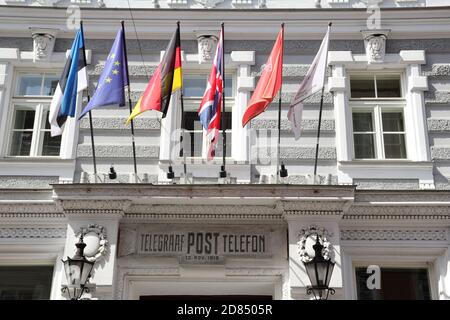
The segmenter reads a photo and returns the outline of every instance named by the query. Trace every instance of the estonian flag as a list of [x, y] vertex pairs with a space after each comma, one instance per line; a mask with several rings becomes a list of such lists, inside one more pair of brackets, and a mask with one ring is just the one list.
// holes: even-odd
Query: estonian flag
[[74, 117], [76, 112], [76, 101], [78, 93], [87, 88], [88, 84], [87, 79], [86, 65], [83, 57], [84, 43], [83, 35], [81, 30], [78, 30], [76, 37], [72, 45], [70, 55], [67, 60], [62, 74], [54, 94], [51, 104], [49, 114], [49, 120], [51, 128], [51, 135], [52, 137], [63, 134], [61, 126], [64, 124], [68, 117]]
[[125, 39], [122, 27], [118, 32], [112, 47], [105, 63], [105, 66], [99, 79], [96, 90], [92, 98], [80, 114], [79, 119], [80, 119], [87, 113], [93, 109], [98, 107], [117, 104], [121, 107], [125, 105], [125, 100], [124, 87], [128, 85], [127, 62], [125, 48]]

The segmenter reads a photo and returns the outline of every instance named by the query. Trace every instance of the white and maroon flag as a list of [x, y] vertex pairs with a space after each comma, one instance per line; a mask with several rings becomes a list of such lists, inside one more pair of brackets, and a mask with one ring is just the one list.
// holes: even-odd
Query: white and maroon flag
[[302, 116], [303, 110], [303, 101], [307, 98], [320, 90], [324, 87], [327, 64], [327, 58], [329, 43], [329, 37], [331, 26], [330, 22], [327, 32], [315, 57], [305, 77], [301, 83], [298, 91], [291, 102], [288, 114], [288, 119], [290, 120], [292, 129], [297, 141], [300, 137]]

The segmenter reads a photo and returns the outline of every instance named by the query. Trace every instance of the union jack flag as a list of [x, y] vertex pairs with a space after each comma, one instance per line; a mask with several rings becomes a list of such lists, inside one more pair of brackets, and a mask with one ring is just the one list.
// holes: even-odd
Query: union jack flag
[[202, 126], [207, 132], [206, 136], [207, 140], [208, 160], [212, 160], [215, 155], [215, 149], [218, 141], [221, 119], [221, 109], [223, 90], [223, 43], [223, 31], [222, 29], [217, 46], [213, 64], [210, 74], [205, 92], [198, 112]]

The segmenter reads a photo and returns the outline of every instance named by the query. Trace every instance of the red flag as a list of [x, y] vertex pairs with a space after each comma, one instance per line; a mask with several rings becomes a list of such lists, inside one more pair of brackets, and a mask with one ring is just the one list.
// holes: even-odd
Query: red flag
[[265, 111], [281, 87], [282, 83], [282, 68], [283, 46], [283, 39], [284, 29], [282, 26], [270, 56], [266, 63], [263, 71], [243, 117], [242, 122], [243, 127], [252, 119], [261, 113]]

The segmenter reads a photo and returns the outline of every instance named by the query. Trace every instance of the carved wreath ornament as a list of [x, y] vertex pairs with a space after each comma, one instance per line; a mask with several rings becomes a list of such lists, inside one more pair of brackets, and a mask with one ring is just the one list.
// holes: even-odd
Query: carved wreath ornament
[[310, 261], [314, 258], [308, 255], [306, 247], [307, 240], [310, 236], [315, 242], [318, 235], [321, 242], [324, 247], [322, 251], [322, 254], [325, 259], [330, 259], [332, 252], [332, 245], [328, 238], [332, 236], [326, 229], [318, 227], [317, 225], [312, 225], [307, 228], [302, 228], [298, 234], [298, 241], [297, 243], [299, 256], [300, 254], [301, 261], [305, 263]]
[[[81, 227], [76, 236], [79, 237], [83, 234], [83, 237], [87, 245], [85, 251], [85, 258], [89, 261], [93, 262], [97, 261], [102, 258], [107, 254], [109, 245], [108, 241], [106, 237], [106, 230], [104, 227], [97, 224], [91, 224], [86, 227]], [[91, 236], [93, 239], [92, 243], [88, 242]], [[86, 250], [90, 249], [94, 251], [90, 252], [86, 251]], [[89, 248], [91, 244], [94, 246]]]

